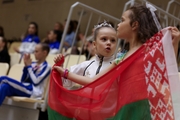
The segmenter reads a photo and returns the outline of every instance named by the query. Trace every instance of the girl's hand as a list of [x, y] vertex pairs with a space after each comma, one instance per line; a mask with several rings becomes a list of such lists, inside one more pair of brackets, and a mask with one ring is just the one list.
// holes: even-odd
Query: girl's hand
[[170, 30], [172, 34], [172, 38], [173, 42], [172, 40], [173, 44], [174, 45], [175, 45], [179, 43], [180, 39], [180, 32], [177, 27], [169, 27], [169, 31]]
[[56, 63], [60, 61], [63, 57], [63, 55], [62, 54], [58, 54], [54, 59], [55, 64]]
[[64, 74], [65, 69], [59, 66], [54, 66], [53, 69], [55, 69], [59, 72], [62, 77]]
[[177, 59], [178, 50], [180, 38], [180, 32], [177, 27], [169, 27], [170, 32], [171, 30], [172, 38], [172, 42], [174, 49], [174, 51]]
[[25, 66], [27, 66], [31, 65], [32, 61], [31, 57], [30, 59], [30, 54], [24, 54], [23, 58], [24, 56], [23, 60], [24, 58], [24, 62]]

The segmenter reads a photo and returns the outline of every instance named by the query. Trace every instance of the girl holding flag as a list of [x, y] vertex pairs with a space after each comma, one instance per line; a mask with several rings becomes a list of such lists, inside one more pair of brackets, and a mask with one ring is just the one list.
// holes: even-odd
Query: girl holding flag
[[[70, 67], [70, 71], [76, 74], [92, 78], [93, 77], [106, 68], [110, 65], [115, 58], [114, 54], [116, 49], [117, 42], [117, 38], [116, 31], [111, 25], [111, 24], [105, 21], [100, 23], [94, 27], [94, 42], [93, 40], [94, 47], [95, 51], [96, 49], [96, 54], [94, 59], [80, 63], [81, 64], [75, 65]], [[52, 119], [62, 119], [63, 116], [60, 115], [55, 112], [49, 108], [48, 107], [49, 118]], [[72, 81], [65, 79], [63, 79], [63, 86], [68, 89], [72, 89], [73, 85], [74, 85]], [[60, 60], [63, 56], [64, 55], [60, 54], [54, 59], [55, 63], [59, 62]]]
[[[176, 27], [171, 27], [161, 30], [161, 28], [155, 13], [154, 14], [155, 8], [149, 4], [145, 6], [133, 6], [122, 14], [122, 22], [118, 24], [117, 33], [118, 37], [125, 40], [130, 43], [129, 51], [122, 54], [105, 70], [92, 78], [81, 76], [74, 74], [59, 66], [54, 66], [54, 69], [58, 71], [61, 75], [68, 79], [85, 86], [77, 91], [67, 91], [58, 85], [57, 91], [50, 90], [50, 94], [49, 98], [53, 98], [49, 102], [50, 107], [62, 114], [69, 117], [75, 116], [76, 119], [81, 120], [103, 120], [108, 118], [108, 120], [138, 120], [147, 119], [145, 120], [154, 119], [180, 119], [179, 109], [180, 101], [180, 91], [177, 70], [177, 65], [175, 60], [178, 47], [178, 43], [180, 38], [180, 33]], [[52, 92], [59, 95], [54, 98]], [[52, 81], [57, 81], [56, 78], [52, 77]], [[175, 54], [171, 54], [174, 50]]]

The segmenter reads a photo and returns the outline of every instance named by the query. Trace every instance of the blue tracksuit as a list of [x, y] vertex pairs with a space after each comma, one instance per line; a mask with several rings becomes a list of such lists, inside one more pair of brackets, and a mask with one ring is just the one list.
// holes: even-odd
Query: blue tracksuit
[[46, 85], [48, 76], [49, 76], [51, 69], [51, 68], [47, 62], [46, 61], [41, 64], [38, 67], [36, 62], [31, 62], [33, 63], [29, 66], [25, 66], [23, 70], [23, 74], [21, 80], [21, 82], [17, 82], [19, 81], [13, 79], [6, 76], [1, 76], [0, 79], [0, 106], [4, 100], [6, 96], [19, 96], [30, 97], [40, 99], [44, 96], [43, 95], [44, 89]]

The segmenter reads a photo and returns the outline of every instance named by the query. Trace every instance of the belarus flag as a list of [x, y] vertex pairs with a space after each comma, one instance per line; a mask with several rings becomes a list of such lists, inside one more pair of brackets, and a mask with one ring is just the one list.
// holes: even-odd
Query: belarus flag
[[[166, 28], [161, 31], [155, 35], [149, 40], [138, 50], [132, 55], [112, 70], [92, 83], [87, 85], [80, 89], [76, 90], [68, 90], [64, 88], [63, 89], [61, 77], [57, 71], [53, 70], [51, 74], [50, 88], [49, 95], [49, 99], [48, 103], [51, 111], [49, 115], [51, 120], [56, 117], [66, 116], [64, 119], [76, 118], [76, 120], [180, 120], [180, 84], [177, 67], [176, 60], [172, 43], [171, 34], [169, 30]], [[54, 114], [55, 116], [51, 115], [52, 111], [55, 111], [59, 114]]]

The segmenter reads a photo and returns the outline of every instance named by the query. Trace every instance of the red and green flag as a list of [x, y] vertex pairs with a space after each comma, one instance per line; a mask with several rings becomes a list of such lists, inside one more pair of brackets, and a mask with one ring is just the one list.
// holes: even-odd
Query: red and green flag
[[51, 74], [51, 77], [48, 103], [50, 112], [49, 113], [50, 119], [52, 120], [60, 118], [60, 117], [65, 120], [67, 119], [76, 118], [76, 120], [180, 120], [180, 84], [175, 56], [174, 51], [172, 44], [172, 40], [170, 31], [166, 28], [159, 32], [151, 38], [140, 48], [135, 53], [125, 60], [118, 65], [113, 69], [95, 81], [77, 90], [68, 90], [63, 87], [61, 77], [57, 71], [53, 70]]

